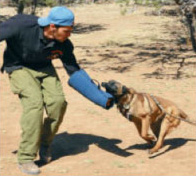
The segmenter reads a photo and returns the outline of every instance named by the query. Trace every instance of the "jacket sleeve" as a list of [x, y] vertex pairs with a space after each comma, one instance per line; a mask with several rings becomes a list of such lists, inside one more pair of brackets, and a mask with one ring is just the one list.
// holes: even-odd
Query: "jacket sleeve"
[[64, 53], [61, 59], [63, 63], [63, 65], [69, 76], [70, 75], [71, 75], [76, 71], [80, 70], [80, 67], [77, 62], [75, 56], [73, 52], [74, 48], [73, 45], [70, 40], [67, 39], [66, 42], [65, 42], [63, 47]]
[[4, 40], [7, 40], [11, 38], [16, 35], [18, 30], [17, 28], [18, 28], [16, 24], [16, 20], [15, 22], [14, 17], [13, 17], [9, 19], [8, 20], [1, 23], [0, 24], [0, 42]]

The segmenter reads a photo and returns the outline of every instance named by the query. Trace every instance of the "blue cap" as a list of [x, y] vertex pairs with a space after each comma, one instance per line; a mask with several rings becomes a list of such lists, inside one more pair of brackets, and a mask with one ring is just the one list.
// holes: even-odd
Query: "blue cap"
[[61, 26], [72, 26], [74, 23], [74, 15], [72, 11], [65, 7], [61, 6], [55, 6], [57, 7], [53, 7], [50, 11], [48, 16], [47, 17], [43, 17], [38, 19], [38, 24], [43, 27], [48, 25], [53, 24]]

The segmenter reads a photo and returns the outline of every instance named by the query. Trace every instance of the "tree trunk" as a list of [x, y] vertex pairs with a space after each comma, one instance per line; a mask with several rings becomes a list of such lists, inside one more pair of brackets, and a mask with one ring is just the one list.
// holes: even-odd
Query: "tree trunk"
[[18, 3], [18, 8], [17, 12], [18, 14], [22, 14], [24, 10], [24, 1], [23, 0], [19, 0]]

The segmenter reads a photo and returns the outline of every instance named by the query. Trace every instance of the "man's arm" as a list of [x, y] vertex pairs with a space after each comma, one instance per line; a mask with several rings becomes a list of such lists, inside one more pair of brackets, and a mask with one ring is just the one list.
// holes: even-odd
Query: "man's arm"
[[85, 70], [81, 69], [77, 63], [75, 57], [73, 53], [73, 46], [69, 40], [68, 39], [66, 49], [64, 53], [66, 53], [63, 58], [62, 60], [65, 68], [69, 75], [70, 75], [70, 80], [69, 78], [68, 84], [72, 87], [77, 91], [94, 103], [106, 109], [110, 109], [113, 105], [114, 104], [114, 100], [112, 95], [102, 90], [96, 85], [88, 74]]
[[11, 18], [4, 22], [0, 23], [0, 42], [4, 40], [10, 39], [11, 38], [16, 34], [17, 34], [18, 29], [17, 24], [17, 23], [14, 19], [14, 17]]
[[65, 44], [65, 48], [63, 49], [65, 49], [64, 54], [61, 60], [62, 60], [64, 68], [65, 68], [69, 76], [73, 74], [76, 71], [80, 70], [80, 67], [77, 62], [75, 56], [73, 52], [74, 48], [73, 45], [70, 40], [67, 40]]

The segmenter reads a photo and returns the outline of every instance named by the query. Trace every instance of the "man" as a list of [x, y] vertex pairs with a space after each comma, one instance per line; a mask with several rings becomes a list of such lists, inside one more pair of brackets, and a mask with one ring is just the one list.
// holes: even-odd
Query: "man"
[[[69, 85], [71, 86], [90, 100], [108, 110], [113, 104], [113, 97], [109, 94], [100, 90], [92, 81], [86, 72], [80, 68], [76, 61], [73, 51], [73, 46], [69, 38], [73, 29], [74, 21], [74, 13], [65, 7], [53, 7], [46, 18], [39, 18], [35, 16], [27, 15], [17, 15], [0, 24], [0, 42], [5, 40], [7, 44], [7, 47], [4, 52], [4, 61], [2, 71], [6, 71], [9, 75], [12, 92], [18, 95], [22, 103], [23, 111], [20, 123], [21, 124], [22, 132], [21, 140], [17, 155], [19, 167], [22, 172], [29, 174], [39, 174], [40, 172], [39, 168], [33, 161], [35, 158], [38, 151], [39, 151], [40, 159], [47, 163], [51, 161], [50, 145], [62, 121], [67, 105], [61, 84], [56, 72], [51, 63], [51, 59], [60, 58], [69, 76], [70, 74]], [[48, 116], [42, 123], [43, 117], [44, 107]]]

